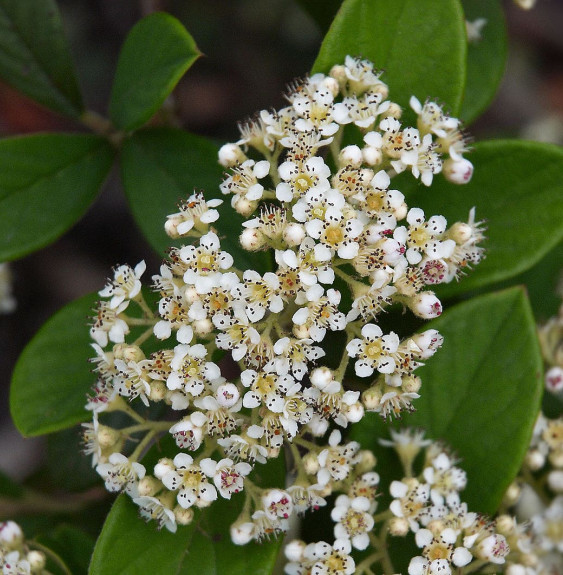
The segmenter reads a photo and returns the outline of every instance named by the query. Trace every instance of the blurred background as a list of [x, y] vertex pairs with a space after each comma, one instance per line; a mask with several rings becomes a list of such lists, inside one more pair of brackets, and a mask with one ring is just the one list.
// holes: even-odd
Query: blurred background
[[[180, 83], [167, 105], [177, 126], [221, 142], [237, 140], [236, 124], [260, 109], [285, 105], [282, 94], [287, 83], [311, 69], [323, 35], [313, 20], [292, 0], [58, 0], [87, 107], [105, 115], [119, 50], [128, 31], [143, 16], [155, 10], [166, 10], [181, 19], [205, 56], [197, 61]], [[84, 218], [55, 244], [12, 264], [13, 290], [18, 306], [14, 313], [0, 316], [0, 471], [21, 480], [43, 462], [46, 439], [22, 439], [10, 422], [8, 403], [10, 374], [22, 349], [38, 329], [55, 311], [79, 296], [101, 289], [113, 265], [124, 263], [134, 265], [143, 258], [149, 264], [145, 279], [157, 271], [163, 254], [155, 254], [137, 230], [124, 199], [118, 172], [114, 169], [101, 194]], [[523, 11], [507, 0], [506, 11], [510, 47], [505, 77], [493, 106], [468, 130], [476, 141], [496, 137], [519, 137], [563, 144], [563, 0], [539, 0], [532, 11]], [[0, 82], [0, 136], [5, 137], [43, 131], [82, 131], [81, 126], [47, 111]]]

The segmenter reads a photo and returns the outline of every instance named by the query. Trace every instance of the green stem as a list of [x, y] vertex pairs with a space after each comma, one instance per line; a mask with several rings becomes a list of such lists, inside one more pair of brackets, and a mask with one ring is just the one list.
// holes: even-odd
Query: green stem
[[378, 552], [372, 554], [369, 556], [356, 566], [356, 572], [355, 570], [356, 575], [359, 575], [363, 573], [367, 574], [372, 573], [370, 566], [374, 563], [379, 561], [382, 557], [382, 553]]
[[62, 571], [66, 575], [72, 575], [71, 571], [60, 557], [50, 549], [34, 540], [27, 541], [29, 546], [38, 550], [42, 552], [54, 562]]
[[133, 343], [133, 345], [140, 346], [150, 337], [152, 336], [153, 332], [153, 325], [143, 332]]

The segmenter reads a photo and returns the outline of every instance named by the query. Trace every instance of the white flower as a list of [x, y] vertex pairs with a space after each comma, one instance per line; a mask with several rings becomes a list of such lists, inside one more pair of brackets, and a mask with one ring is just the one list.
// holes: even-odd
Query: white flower
[[206, 361], [207, 349], [201, 344], [197, 344], [192, 346], [181, 344], [174, 347], [174, 356], [170, 364], [171, 371], [166, 382], [168, 389], [173, 390], [180, 389], [194, 396], [200, 395], [204, 390], [206, 386], [215, 381], [221, 376], [220, 368], [215, 363]]
[[142, 496], [133, 499], [134, 504], [139, 505], [141, 517], [147, 520], [156, 520], [158, 524], [159, 528], [166, 527], [170, 532], [175, 533], [177, 529], [174, 513], [168, 508], [156, 497]]
[[144, 272], [146, 268], [146, 262], [142, 261], [135, 266], [134, 270], [128, 265], [122, 265], [117, 267], [114, 271], [114, 277], [112, 281], [108, 282], [104, 289], [98, 292], [101, 297], [111, 297], [109, 304], [110, 309], [116, 309], [120, 304], [126, 300], [132, 300], [140, 293], [141, 287], [140, 277]]
[[348, 343], [346, 350], [350, 357], [358, 357], [355, 366], [356, 374], [360, 377], [370, 377], [376, 369], [379, 373], [389, 374], [395, 372], [396, 364], [394, 356], [399, 346], [399, 337], [393, 332], [384, 336], [381, 329], [376, 324], [366, 324], [361, 331], [363, 339], [355, 338]]
[[269, 173], [270, 165], [268, 161], [262, 161], [256, 162], [253, 160], [246, 160], [240, 165], [232, 169], [233, 174], [226, 179], [220, 186], [220, 188], [223, 194], [233, 194], [237, 199], [242, 198], [252, 201], [259, 200], [262, 196], [264, 188], [257, 180], [264, 178]]
[[129, 333], [130, 329], [126, 321], [120, 318], [119, 314], [127, 308], [129, 302], [125, 300], [115, 308], [111, 308], [109, 302], [103, 301], [99, 302], [97, 309], [97, 313], [90, 331], [90, 335], [99, 346], [103, 349], [108, 344], [108, 340], [114, 343], [123, 343], [125, 340], [125, 335]]
[[317, 474], [318, 483], [323, 486], [328, 484], [331, 479], [338, 481], [346, 478], [349, 474], [351, 469], [351, 465], [358, 461], [358, 452], [360, 448], [359, 443], [353, 441], [340, 446], [341, 436], [340, 430], [334, 430], [329, 437], [329, 447], [320, 452], [317, 458], [320, 468]]
[[218, 462], [210, 458], [206, 458], [200, 461], [200, 465], [202, 470], [208, 477], [212, 477], [215, 485], [223, 498], [230, 499], [232, 494], [241, 492], [244, 487], [244, 479], [252, 470], [252, 466], [245, 462], [234, 463], [232, 459], [226, 458], [222, 459]]
[[138, 481], [144, 477], [146, 472], [145, 467], [137, 462], [132, 462], [121, 453], [112, 453], [109, 458], [109, 462], [97, 465], [96, 472], [104, 479], [106, 488], [109, 492], [125, 491], [133, 498], [137, 496], [137, 487]]
[[174, 438], [178, 447], [193, 451], [197, 450], [200, 446], [203, 440], [203, 428], [207, 422], [206, 416], [200, 412], [195, 412], [185, 417], [177, 423], [172, 426], [169, 431]]
[[266, 514], [271, 520], [275, 521], [279, 518], [288, 519], [293, 510], [293, 504], [292, 499], [289, 493], [283, 490], [277, 489], [272, 489], [265, 492], [262, 496], [262, 503]]
[[295, 198], [299, 198], [311, 191], [326, 191], [331, 187], [328, 179], [330, 175], [330, 170], [321, 157], [313, 156], [301, 163], [289, 161], [283, 162], [278, 168], [278, 172], [283, 181], [276, 186], [276, 195], [277, 199], [283, 202], [291, 202]]
[[202, 294], [210, 293], [211, 289], [221, 286], [221, 270], [229, 269], [233, 264], [233, 259], [231, 255], [224, 251], [220, 251], [220, 244], [218, 236], [213, 232], [209, 232], [200, 238], [200, 246], [196, 248], [195, 246], [185, 246], [180, 249], [180, 259], [187, 264], [187, 269], [183, 277], [185, 283], [189, 285], [194, 285], [197, 293]]
[[340, 495], [336, 500], [335, 505], [331, 513], [331, 517], [336, 523], [334, 530], [334, 534], [335, 538], [344, 539], [350, 539], [352, 546], [360, 550], [366, 549], [369, 544], [369, 532], [373, 529], [374, 523], [374, 519], [370, 513], [371, 501], [365, 497], [356, 497], [352, 499], [346, 495]]
[[217, 497], [217, 492], [214, 485], [209, 484], [205, 475], [199, 465], [193, 463], [193, 458], [189, 455], [184, 453], [180, 453], [175, 456], [173, 462], [176, 470], [171, 470], [164, 474], [162, 481], [166, 488], [172, 491], [178, 491], [177, 499], [178, 503], [182, 508], [186, 509], [194, 505], [198, 507], [206, 507], [212, 503]]
[[219, 212], [215, 208], [224, 202], [218, 199], [212, 199], [206, 202], [202, 193], [194, 193], [185, 201], [179, 204], [179, 212], [168, 216], [165, 225], [165, 230], [170, 237], [175, 238], [187, 235], [195, 227], [199, 230], [203, 229], [207, 230], [209, 224], [218, 220], [219, 216]]

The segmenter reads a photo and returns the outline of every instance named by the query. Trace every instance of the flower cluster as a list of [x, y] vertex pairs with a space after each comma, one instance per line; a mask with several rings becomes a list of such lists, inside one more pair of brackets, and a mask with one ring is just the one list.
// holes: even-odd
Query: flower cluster
[[[86, 404], [94, 419], [83, 427], [85, 448], [110, 491], [126, 491], [145, 516], [172, 531], [192, 521], [195, 508], [205, 508], [219, 498], [246, 497], [243, 512], [230, 530], [237, 545], [287, 531], [291, 516], [324, 506], [329, 495], [340, 494], [332, 511], [338, 545], [302, 549], [307, 561], [342, 565], [342, 572], [350, 572], [349, 549], [366, 549], [372, 527], [377, 477], [373, 455], [342, 435], [342, 430], [372, 410], [387, 419], [412, 409], [422, 383], [414, 371], [440, 348], [443, 337], [433, 328], [405, 338], [378, 326], [378, 315], [389, 308], [410, 309], [418, 318], [429, 319], [441, 314], [441, 304], [431, 287], [458, 278], [483, 257], [483, 228], [471, 209], [468, 220], [448, 226], [445, 218], [408, 207], [403, 194], [391, 186], [392, 176], [407, 171], [427, 186], [440, 171], [453, 183], [466, 183], [473, 173], [460, 123], [434, 102], [410, 101], [418, 119], [416, 128], [401, 126], [401, 107], [387, 99], [388, 89], [368, 61], [349, 58], [327, 76], [319, 74], [295, 83], [287, 93], [288, 106], [278, 111], [262, 111], [256, 118], [240, 126], [241, 140], [221, 147], [218, 160], [228, 171], [219, 189], [245, 219], [239, 244], [229, 250], [220, 235], [219, 201], [194, 192], [164, 226], [170, 237], [186, 239], [186, 245], [171, 248], [152, 284], [158, 299], [153, 307], [144, 297], [140, 279], [146, 266], [118, 266], [103, 291], [91, 329], [97, 382]], [[252, 480], [252, 468], [278, 456], [283, 447], [289, 451], [294, 476], [285, 489], [260, 487]], [[173, 448], [149, 470], [139, 462], [151, 443], [167, 432]], [[270, 250], [273, 269], [252, 269], [256, 252]], [[342, 147], [345, 130], [361, 143]], [[143, 414], [156, 412], [166, 415], [157, 422]], [[428, 484], [440, 483], [438, 469]]]
[[25, 539], [24, 534], [20, 526], [13, 521], [0, 522], [0, 570], [3, 575], [47, 575], [45, 554], [42, 551], [31, 549]]
[[505, 515], [498, 519], [513, 550], [507, 559], [507, 572], [511, 575], [543, 575], [563, 573], [563, 420], [560, 409], [553, 413], [553, 406], [558, 404], [554, 396], [561, 395], [563, 387], [563, 305], [557, 315], [538, 328], [538, 333], [546, 368], [545, 385], [547, 404], [551, 403], [552, 417], [539, 414], [520, 474], [507, 490], [504, 505], [515, 516]]
[[[392, 433], [392, 441], [381, 442], [394, 447], [403, 463], [407, 477], [392, 482], [389, 489], [393, 499], [388, 509], [375, 514], [375, 492], [379, 477], [373, 472], [365, 474], [349, 485], [348, 494], [338, 496], [331, 515], [336, 524], [334, 531], [335, 540], [332, 546], [325, 542], [306, 544], [298, 540], [290, 542], [286, 548], [287, 565], [284, 571], [289, 575], [299, 575], [313, 573], [332, 573], [340, 575], [351, 573], [372, 573], [371, 566], [380, 562], [389, 570], [390, 560], [387, 553], [387, 534], [404, 537], [411, 531], [421, 554], [411, 558], [408, 568], [409, 575], [448, 575], [462, 567], [478, 568], [485, 564], [501, 565], [511, 550], [507, 540], [495, 522], [469, 510], [458, 494], [466, 486], [466, 473], [456, 465], [455, 457], [443, 444], [423, 439], [422, 432], [407, 430]], [[426, 448], [422, 473], [417, 478], [412, 475], [413, 462], [422, 448]], [[353, 547], [362, 550], [369, 546], [372, 553], [357, 566], [350, 554]], [[382, 524], [379, 536], [373, 526], [378, 523]]]

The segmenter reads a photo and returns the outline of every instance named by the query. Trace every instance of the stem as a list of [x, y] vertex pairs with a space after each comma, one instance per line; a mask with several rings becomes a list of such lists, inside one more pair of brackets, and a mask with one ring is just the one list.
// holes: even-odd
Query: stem
[[392, 575], [396, 572], [391, 561], [388, 551], [387, 541], [388, 529], [388, 522], [383, 524], [378, 537], [374, 532], [370, 533], [370, 541], [375, 548], [381, 552], [381, 562], [383, 569], [384, 575]]
[[50, 549], [34, 540], [30, 540], [32, 541], [28, 541], [29, 546], [39, 550], [43, 552], [47, 556], [62, 570], [65, 575], [72, 575], [71, 571], [68, 568], [62, 559], [55, 553]]
[[[170, 427], [170, 422], [159, 422], [155, 424], [153, 429], [147, 433], [137, 446], [129, 458], [130, 461], [138, 461], [144, 450], [155, 437], [161, 431]], [[162, 427], [164, 425], [167, 427]], [[160, 427], [162, 429], [157, 429]]]
[[146, 419], [144, 418], [131, 408], [127, 402], [120, 396], [115, 401], [119, 401], [118, 405], [114, 407], [112, 405], [111, 411], [120, 411], [125, 413], [134, 420], [140, 423], [145, 423]]
[[142, 293], [142, 291], [141, 290], [134, 300], [139, 306], [148, 318], [153, 318], [155, 317], [154, 313], [151, 309], [146, 302]]
[[374, 563], [378, 561], [382, 558], [382, 553], [378, 552], [372, 554], [369, 556], [356, 566], [356, 571], [354, 572], [358, 575], [362, 573], [372, 573], [371, 569], [368, 568]]
[[338, 166], [338, 158], [340, 151], [340, 147], [344, 131], [345, 130], [341, 127], [337, 133], [335, 134], [333, 139], [329, 147], [332, 156], [335, 164]]
[[96, 487], [82, 493], [76, 494], [65, 494], [59, 498], [29, 490], [27, 490], [21, 498], [14, 498], [0, 497], [0, 519], [5, 520], [21, 515], [37, 515], [55, 513], [66, 514], [78, 512], [94, 502], [100, 501], [106, 497], [107, 493], [103, 488]]
[[124, 314], [120, 314], [120, 316], [128, 325], [133, 326], [154, 326], [157, 322], [156, 318], [135, 318], [128, 316]]
[[139, 346], [143, 344], [153, 333], [153, 326], [151, 326], [140, 335], [133, 343], [133, 345]]

